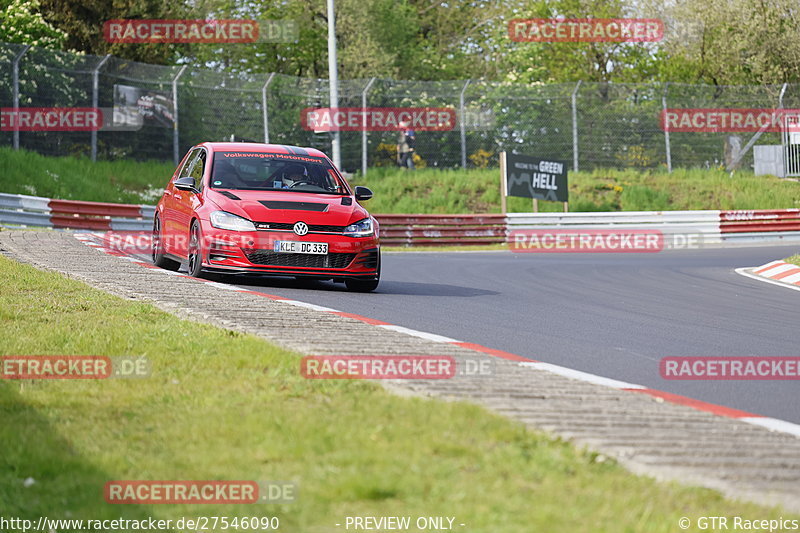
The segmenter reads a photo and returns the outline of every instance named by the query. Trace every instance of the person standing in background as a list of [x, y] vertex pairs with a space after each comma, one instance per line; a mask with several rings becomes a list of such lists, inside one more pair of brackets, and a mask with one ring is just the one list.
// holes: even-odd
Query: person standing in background
[[397, 145], [398, 151], [398, 163], [401, 168], [407, 168], [414, 169], [415, 167], [413, 159], [415, 140], [415, 134], [414, 130], [410, 129], [410, 122], [406, 121], [400, 121], [400, 132]]

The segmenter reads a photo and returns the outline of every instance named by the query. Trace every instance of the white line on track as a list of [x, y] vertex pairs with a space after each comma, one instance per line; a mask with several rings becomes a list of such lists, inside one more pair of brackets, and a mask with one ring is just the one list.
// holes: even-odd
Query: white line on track
[[738, 268], [734, 271], [740, 275], [771, 284], [782, 287], [800, 291], [800, 287], [773, 280], [756, 275], [746, 271], [746, 268]]
[[275, 300], [281, 303], [306, 308], [318, 311], [329, 312], [340, 312], [334, 309], [296, 300]]
[[565, 377], [617, 389], [646, 389], [643, 385], [634, 384], [580, 371], [548, 363], [538, 362], [522, 362], [519, 366], [547, 371]]
[[774, 431], [782, 432], [791, 434], [797, 437], [800, 437], [800, 425], [783, 420], [767, 417], [744, 417], [738, 419], [744, 422], [764, 427]]
[[460, 341], [448, 337], [420, 331], [395, 325], [378, 325], [378, 327], [403, 333], [428, 340], [441, 343], [456, 343]]

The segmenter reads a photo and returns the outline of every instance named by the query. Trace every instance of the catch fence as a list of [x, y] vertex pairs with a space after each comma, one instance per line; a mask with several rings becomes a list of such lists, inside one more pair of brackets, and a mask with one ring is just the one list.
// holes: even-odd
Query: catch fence
[[[634, 168], [716, 168], [728, 165], [753, 137], [754, 133], [664, 131], [661, 118], [665, 109], [751, 109], [800, 108], [800, 85], [716, 86], [667, 83], [635, 84], [586, 83], [532, 84], [470, 80], [444, 81], [402, 81], [371, 78], [339, 81], [339, 107], [360, 108], [446, 107], [456, 111], [457, 125], [448, 131], [417, 131], [417, 166], [444, 168], [496, 167], [502, 150], [567, 161], [571, 169]], [[103, 109], [107, 124], [98, 131], [16, 131], [4, 126], [0, 132], [0, 145], [13, 146], [49, 155], [82, 155], [103, 159], [177, 160], [191, 145], [208, 140], [249, 140], [316, 147], [330, 154], [332, 135], [303, 129], [300, 116], [305, 108], [328, 107], [328, 81], [275, 74], [228, 74], [192, 65], [161, 66], [134, 62], [111, 56], [82, 55], [11, 44], [0, 44], [0, 108], [93, 107]], [[342, 168], [348, 172], [396, 164], [396, 131], [346, 131], [341, 133]], [[758, 144], [783, 144], [781, 132], [769, 131], [758, 136]], [[747, 150], [739, 165], [743, 168], [753, 167], [752, 150]]]

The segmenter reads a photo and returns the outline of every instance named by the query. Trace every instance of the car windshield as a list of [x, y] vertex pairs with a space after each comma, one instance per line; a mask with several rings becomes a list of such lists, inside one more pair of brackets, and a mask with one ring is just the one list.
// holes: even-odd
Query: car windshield
[[323, 158], [308, 156], [254, 152], [217, 152], [214, 156], [210, 182], [212, 188], [242, 190], [273, 190], [325, 194], [348, 194], [347, 189], [329, 162]]

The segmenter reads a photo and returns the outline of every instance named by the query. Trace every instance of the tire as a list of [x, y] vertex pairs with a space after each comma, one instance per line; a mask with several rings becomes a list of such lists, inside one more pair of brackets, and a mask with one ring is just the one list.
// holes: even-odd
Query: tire
[[347, 289], [352, 292], [372, 292], [377, 288], [380, 282], [381, 264], [380, 255], [378, 261], [378, 267], [376, 277], [373, 279], [346, 278], [344, 281]]
[[188, 255], [188, 275], [194, 277], [203, 278], [205, 276], [202, 270], [202, 261], [204, 252], [202, 248], [202, 236], [199, 224], [196, 220], [191, 225]]
[[160, 219], [156, 216], [153, 223], [152, 244], [151, 242], [152, 249], [151, 254], [154, 265], [161, 268], [172, 271], [177, 271], [180, 266], [180, 262], [167, 258], [164, 254], [162, 242], [162, 234], [161, 230]]
[[379, 283], [379, 279], [361, 279], [349, 278], [345, 280], [345, 284], [348, 290], [352, 292], [369, 292], [374, 291], [377, 287]]

